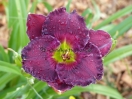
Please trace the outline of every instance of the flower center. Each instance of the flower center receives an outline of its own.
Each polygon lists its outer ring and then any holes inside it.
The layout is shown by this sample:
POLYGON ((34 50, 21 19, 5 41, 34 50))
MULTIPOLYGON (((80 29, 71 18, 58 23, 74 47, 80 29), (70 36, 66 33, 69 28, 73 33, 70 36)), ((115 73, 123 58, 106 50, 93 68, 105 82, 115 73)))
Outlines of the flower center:
POLYGON ((64 40, 60 45, 53 53, 53 54, 52 58, 54 59, 59 63, 71 63, 75 61, 75 54, 72 49, 72 48, 69 43, 68 44, 66 40, 64 40))
POLYGON ((63 61, 69 60, 70 59, 70 55, 69 51, 66 51, 63 55, 62 53, 62 57, 63 61))

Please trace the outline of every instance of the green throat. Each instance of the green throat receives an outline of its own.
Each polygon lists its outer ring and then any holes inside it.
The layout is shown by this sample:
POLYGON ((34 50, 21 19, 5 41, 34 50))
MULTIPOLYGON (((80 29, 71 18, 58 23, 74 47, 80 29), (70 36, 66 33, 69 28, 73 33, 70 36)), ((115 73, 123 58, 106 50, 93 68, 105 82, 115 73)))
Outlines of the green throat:
POLYGON ((53 53, 53 54, 52 58, 56 60, 54 61, 57 61, 59 63, 64 63, 68 64, 74 62, 75 62, 75 54, 72 49, 72 48, 69 43, 68 44, 66 40, 64 40, 59 46, 53 53))

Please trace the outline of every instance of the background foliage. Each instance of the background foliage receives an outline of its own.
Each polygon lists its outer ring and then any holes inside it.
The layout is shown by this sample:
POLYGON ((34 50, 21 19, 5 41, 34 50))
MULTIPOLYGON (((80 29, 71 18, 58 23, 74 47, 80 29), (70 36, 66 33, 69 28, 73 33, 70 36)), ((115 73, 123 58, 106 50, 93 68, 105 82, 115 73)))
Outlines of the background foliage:
MULTIPOLYGON (((81 99, 80 94, 80 93, 85 91, 102 94, 107 96, 111 99, 115 98, 118 99, 123 99, 123 98, 119 91, 114 87, 109 85, 93 84, 89 86, 85 87, 75 87, 72 89, 62 94, 58 94, 44 82, 38 81, 39 80, 33 78, 22 70, 20 60, 21 62, 20 54, 23 47, 29 42, 28 38, 26 34, 26 19, 29 12, 34 13, 35 13, 36 7, 38 3, 42 3, 47 8, 48 12, 52 11, 53 7, 45 1, 41 0, 9 0, 7 1, 1 1, 4 5, 6 11, 6 15, 8 27, 11 31, 9 40, 8 44, 8 48, 12 48, 7 50, 5 50, 2 45, 1 47, 0 45, 0 99, 53 99, 75 99, 73 98, 80 99, 81 99), (15 62, 14 59, 18 59, 15 62), (74 98, 73 97, 71 98, 70 96, 74 96, 74 98)), ((128 56, 132 55, 132 44, 121 47, 122 48, 115 49, 116 43, 116 39, 121 36, 129 30, 132 26, 132 5, 126 7, 110 16, 94 27, 93 28, 93 23, 100 19, 100 13, 101 13, 95 1, 92 1, 93 6, 96 14, 94 14, 92 9, 89 8, 85 10, 82 14, 83 17, 85 17, 86 23, 88 28, 101 29, 105 30, 105 31, 109 32, 113 39, 113 46, 110 54, 105 57, 104 60, 104 64, 108 69, 109 64, 122 59, 128 56), (112 23, 115 20, 126 15, 128 16, 123 20, 123 21, 116 25, 112 23)), ((69 10, 70 12, 70 5, 72 2, 72 0, 69 0, 66 6, 68 12, 69 10)))

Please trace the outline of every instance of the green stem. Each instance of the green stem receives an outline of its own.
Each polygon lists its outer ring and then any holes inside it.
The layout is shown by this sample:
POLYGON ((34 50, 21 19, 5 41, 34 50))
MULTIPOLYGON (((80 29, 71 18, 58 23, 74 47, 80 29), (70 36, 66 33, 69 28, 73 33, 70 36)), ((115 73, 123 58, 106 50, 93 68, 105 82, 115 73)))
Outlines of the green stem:
POLYGON ((42 95, 39 95, 39 94, 30 83, 27 78, 27 81, 29 85, 36 94, 40 99, 44 99, 40 96, 42 95))

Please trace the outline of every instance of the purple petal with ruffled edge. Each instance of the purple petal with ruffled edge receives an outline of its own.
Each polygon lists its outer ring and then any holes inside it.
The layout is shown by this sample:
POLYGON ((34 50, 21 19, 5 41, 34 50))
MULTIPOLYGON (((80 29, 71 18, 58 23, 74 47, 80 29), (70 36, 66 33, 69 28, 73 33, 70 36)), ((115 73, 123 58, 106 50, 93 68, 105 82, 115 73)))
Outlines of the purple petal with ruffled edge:
POLYGON ((68 64, 61 64, 61 63, 56 66, 56 69, 59 79, 63 81, 67 84, 76 85, 85 86, 90 84, 91 83, 95 83, 96 79, 99 80, 102 78, 103 72, 103 67, 101 54, 98 48, 94 45, 90 43, 88 43, 83 50, 81 50, 77 52, 76 53, 77 57, 76 62, 68 64))
POLYGON ((89 38, 88 33, 88 28, 87 30, 86 25, 83 18, 76 13, 76 11, 73 11, 73 12, 69 14, 70 13, 67 13, 65 8, 61 8, 59 9, 54 11, 49 14, 46 19, 43 25, 43 27, 42 31, 43 35, 51 35, 55 37, 61 42, 63 42, 65 40, 72 45, 73 48, 83 48, 87 43, 89 38))
POLYGON ((42 15, 33 14, 29 14, 28 16, 27 23, 27 33, 31 41, 30 42, 22 51, 22 55, 23 65, 24 70, 40 80, 45 81, 52 87, 56 90, 59 90, 63 92, 70 89, 75 86, 77 85, 81 86, 85 86, 96 82, 94 81, 102 79, 103 71, 102 57, 106 55, 109 51, 111 47, 112 43, 111 37, 110 36, 107 32, 100 30, 95 31, 93 30, 88 30, 85 23, 83 18, 77 14, 75 10, 71 13, 67 13, 65 8, 61 8, 52 12, 46 17, 42 15), (74 61, 70 63, 62 62, 58 62, 53 58, 54 54, 54 52, 61 44, 65 42, 71 48, 75 55, 75 61, 74 61))
POLYGON ((112 40, 110 36, 107 32, 101 30, 93 31, 95 30, 90 30, 89 33, 90 38, 89 42, 91 42, 97 46, 101 52, 103 58, 103 56, 104 56, 109 52, 112 45, 112 40))
POLYGON ((59 46, 60 43, 59 42, 57 39, 51 36, 47 35, 47 36, 37 38, 33 40, 22 50, 23 67, 26 72, 29 73, 35 77, 39 79, 44 81, 48 81, 52 82, 57 79, 57 76, 58 78, 56 71, 55 73, 56 63, 52 58, 52 52, 50 51, 56 50, 57 46, 59 46))
POLYGON ((29 37, 30 40, 35 38, 36 37, 40 37, 42 34, 42 25, 44 22, 46 18, 46 17, 42 15, 32 14, 28 14, 27 23, 27 33, 29 37))
POLYGON ((57 80, 54 82, 49 82, 47 83, 51 86, 57 91, 59 90, 59 91, 63 92, 72 88, 74 86, 72 85, 67 84, 64 82, 59 81, 61 80, 57 80))

